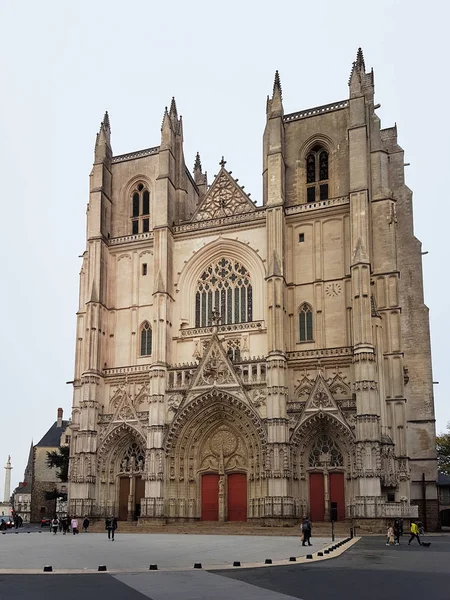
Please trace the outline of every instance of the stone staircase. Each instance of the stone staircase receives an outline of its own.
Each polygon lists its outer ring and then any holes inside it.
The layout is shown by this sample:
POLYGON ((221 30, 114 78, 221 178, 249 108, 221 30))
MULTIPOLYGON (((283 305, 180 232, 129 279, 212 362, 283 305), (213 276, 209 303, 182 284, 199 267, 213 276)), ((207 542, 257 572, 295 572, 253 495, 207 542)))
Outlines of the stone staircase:
MULTIPOLYGON (((151 533, 221 535, 248 535, 271 536, 300 536, 300 525, 288 526, 264 526, 258 523, 246 522, 229 522, 225 523, 201 521, 184 523, 157 523, 159 524, 118 521, 118 533, 151 533)), ((313 536, 320 537, 331 537, 331 523, 327 522, 313 523, 313 536)), ((336 538, 348 537, 350 533, 351 521, 341 521, 334 524, 334 531, 336 538)), ((104 520, 95 521, 92 518, 89 531, 99 533, 105 531, 104 520)))

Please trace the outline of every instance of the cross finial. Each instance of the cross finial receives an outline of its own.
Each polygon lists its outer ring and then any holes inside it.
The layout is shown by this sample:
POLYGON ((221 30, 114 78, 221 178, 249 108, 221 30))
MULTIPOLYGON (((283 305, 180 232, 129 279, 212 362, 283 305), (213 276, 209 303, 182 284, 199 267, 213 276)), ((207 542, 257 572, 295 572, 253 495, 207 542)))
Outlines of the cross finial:
POLYGON ((223 168, 225 167, 227 160, 226 162, 223 156, 222 157, 222 158, 220 162, 219 161, 219 165, 223 168))

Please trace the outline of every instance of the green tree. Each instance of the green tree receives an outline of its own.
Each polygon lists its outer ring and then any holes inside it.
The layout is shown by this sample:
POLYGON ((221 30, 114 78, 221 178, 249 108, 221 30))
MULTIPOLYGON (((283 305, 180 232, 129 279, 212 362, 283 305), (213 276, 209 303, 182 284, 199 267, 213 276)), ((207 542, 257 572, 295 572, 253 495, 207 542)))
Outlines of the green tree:
POLYGON ((61 446, 56 450, 47 452, 46 463, 49 469, 56 467, 56 475, 61 482, 66 483, 68 480, 69 458, 69 446, 61 446))
POLYGON ((450 421, 447 425, 447 432, 437 436, 436 440, 436 444, 438 467, 439 472, 443 473, 450 476, 450 421))

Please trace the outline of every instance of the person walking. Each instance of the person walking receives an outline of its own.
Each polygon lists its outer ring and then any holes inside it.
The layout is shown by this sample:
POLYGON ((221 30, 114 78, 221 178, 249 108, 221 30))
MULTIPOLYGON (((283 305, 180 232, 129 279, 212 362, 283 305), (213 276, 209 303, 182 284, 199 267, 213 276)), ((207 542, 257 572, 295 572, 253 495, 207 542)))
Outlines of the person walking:
POLYGON ((386 545, 388 546, 390 545, 394 545, 394 530, 392 526, 390 524, 387 531, 387 541, 386 545))
POLYGON ((401 545, 399 544, 400 536, 400 524, 398 520, 396 519, 393 526, 394 540, 395 545, 401 545))
POLYGON ((56 535, 59 527, 59 520, 57 516, 56 516, 52 519, 51 524, 51 528, 53 532, 54 535, 56 535))
POLYGON ((113 542, 114 541, 115 531, 117 528, 117 520, 112 514, 111 516, 106 518, 105 521, 105 529, 107 530, 108 534, 108 541, 110 538, 113 542))
POLYGON ((73 534, 74 535, 78 534, 78 520, 75 516, 71 521, 71 526, 73 534))
POLYGON ((61 518, 61 524, 63 535, 67 535, 66 534, 69 528, 69 524, 67 516, 65 516, 61 518))
POLYGON ((310 546, 312 545, 310 539, 311 539, 312 527, 311 520, 310 522, 309 517, 305 517, 307 518, 303 519, 302 526, 302 538, 303 536, 302 546, 306 546, 306 545, 310 546))
POLYGON ((417 539, 419 545, 421 545, 420 537, 419 536, 419 530, 417 525, 415 521, 411 521, 410 531, 411 535, 409 540, 408 542, 408 546, 410 546, 412 540, 415 538, 417 539))
POLYGON ((86 516, 83 522, 83 530, 86 534, 88 532, 88 528, 90 523, 89 519, 86 516))

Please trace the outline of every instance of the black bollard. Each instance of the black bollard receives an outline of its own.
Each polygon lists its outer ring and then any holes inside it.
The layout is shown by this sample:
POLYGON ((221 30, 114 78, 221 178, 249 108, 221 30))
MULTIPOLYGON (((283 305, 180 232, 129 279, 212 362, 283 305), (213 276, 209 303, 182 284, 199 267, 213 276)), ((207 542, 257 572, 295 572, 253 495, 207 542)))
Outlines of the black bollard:
POLYGON ((241 565, 240 561, 234 561, 233 563, 233 567, 240 567, 241 565))
POLYGON ((44 565, 43 572, 52 572, 53 570, 51 565, 46 565, 45 567, 44 565))
POLYGON ((320 551, 316 554, 319 556, 323 556, 324 555, 323 552, 320 551))
POLYGON ((106 572, 107 570, 107 569, 106 565, 102 565, 98 566, 98 571, 101 572, 106 572))
POLYGON ((289 560, 291 562, 296 562, 296 557, 290 557, 289 560))
POLYGON ((202 569, 202 564, 200 563, 194 563, 194 569, 202 569))
POLYGON ((307 554, 306 557, 306 559, 313 559, 313 555, 311 554, 307 554))
POLYGON ((158 570, 158 568, 156 564, 150 564, 149 569, 150 570, 158 570))
POLYGON ((327 548, 325 551, 324 549, 324 554, 329 554, 329 550, 327 548))
POLYGON ((265 564, 272 564, 272 559, 265 559, 265 564))

